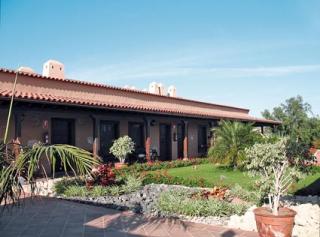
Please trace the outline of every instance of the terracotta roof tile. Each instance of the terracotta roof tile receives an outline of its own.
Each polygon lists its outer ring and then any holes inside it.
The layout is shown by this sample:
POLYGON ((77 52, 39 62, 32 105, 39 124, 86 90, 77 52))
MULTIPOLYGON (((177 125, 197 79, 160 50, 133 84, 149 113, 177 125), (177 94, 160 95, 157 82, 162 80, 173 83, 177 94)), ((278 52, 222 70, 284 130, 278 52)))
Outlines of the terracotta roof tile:
MULTIPOLYGON (((162 96, 140 91, 120 88, 93 83, 73 80, 66 80, 55 78, 50 78, 35 74, 19 72, 19 76, 16 90, 15 97, 19 99, 26 99, 32 101, 42 101, 65 104, 73 104, 123 110, 130 110, 148 112, 160 113, 183 116, 213 118, 232 119, 265 123, 278 124, 279 122, 270 120, 255 118, 248 114, 249 110, 230 106, 225 106, 218 104, 214 104, 179 98, 175 98, 166 96, 162 96)), ((0 69, 0 97, 8 98, 12 96, 12 87, 15 71, 6 69, 0 69)))

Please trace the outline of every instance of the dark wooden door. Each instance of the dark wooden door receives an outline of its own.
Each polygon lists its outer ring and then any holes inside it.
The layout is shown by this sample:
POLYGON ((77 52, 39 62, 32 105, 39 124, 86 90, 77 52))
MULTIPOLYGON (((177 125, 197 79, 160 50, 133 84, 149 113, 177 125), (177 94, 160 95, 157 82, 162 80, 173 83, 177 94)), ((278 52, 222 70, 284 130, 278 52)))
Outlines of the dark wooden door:
POLYGON ((140 154, 145 154, 144 129, 144 125, 143 123, 133 122, 129 122, 128 127, 128 134, 131 138, 135 144, 135 149, 134 153, 129 156, 129 158, 131 163, 137 161, 139 153, 140 154))
POLYGON ((129 122, 129 137, 134 141, 135 145, 135 149, 144 149, 144 124, 142 123, 129 122))
POLYGON ((103 158, 104 162, 109 162, 114 160, 114 156, 110 153, 110 149, 112 145, 114 140, 116 140, 119 136, 119 123, 115 121, 100 121, 100 156, 103 158))
POLYGON ((160 133, 160 155, 159 159, 162 161, 172 160, 171 153, 171 126, 166 124, 161 124, 159 125, 160 133))
POLYGON ((178 158, 183 158, 184 156, 183 151, 184 135, 185 137, 184 129, 184 125, 182 124, 178 124, 177 127, 177 145, 178 158))
POLYGON ((207 127, 203 125, 200 125, 198 128, 198 152, 200 156, 205 156, 207 153, 207 127))
MULTIPOLYGON (((73 119, 55 118, 52 119, 51 132, 51 143, 54 144, 62 144, 75 145, 75 124, 73 119)), ((55 169, 56 172, 64 170, 63 169, 61 163, 61 159, 58 157, 56 162, 55 169)))

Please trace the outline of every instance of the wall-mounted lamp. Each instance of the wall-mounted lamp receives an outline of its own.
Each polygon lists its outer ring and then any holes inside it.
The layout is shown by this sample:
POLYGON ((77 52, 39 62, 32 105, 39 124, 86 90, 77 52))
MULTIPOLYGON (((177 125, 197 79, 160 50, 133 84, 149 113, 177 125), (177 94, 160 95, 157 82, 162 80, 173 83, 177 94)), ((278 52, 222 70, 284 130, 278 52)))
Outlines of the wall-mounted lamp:
POLYGON ((156 125, 156 121, 155 120, 151 120, 150 122, 150 126, 155 126, 156 125))

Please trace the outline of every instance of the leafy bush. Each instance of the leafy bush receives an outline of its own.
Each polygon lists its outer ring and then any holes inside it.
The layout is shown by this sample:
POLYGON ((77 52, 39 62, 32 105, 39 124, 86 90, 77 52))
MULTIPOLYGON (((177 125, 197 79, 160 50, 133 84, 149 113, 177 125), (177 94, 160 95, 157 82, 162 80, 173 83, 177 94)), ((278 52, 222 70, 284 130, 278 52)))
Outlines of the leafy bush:
POLYGON ((234 214, 242 214, 246 211, 248 207, 242 204, 233 204, 222 200, 212 199, 203 199, 191 198, 192 192, 188 190, 177 190, 173 191, 169 191, 161 193, 157 204, 158 208, 164 213, 169 214, 179 214, 191 216, 205 216, 203 217, 212 216, 217 216, 221 217, 226 216, 230 216, 234 214))
POLYGON ((140 177, 136 177, 131 175, 128 175, 126 178, 125 186, 124 184, 122 187, 124 193, 130 193, 135 191, 139 189, 142 185, 142 181, 140 177))
POLYGON ((120 170, 116 170, 115 172, 120 175, 123 174, 132 173, 136 174, 141 172, 144 171, 154 171, 162 169, 164 170, 166 169, 184 167, 209 163, 212 160, 205 158, 194 158, 196 159, 180 160, 166 161, 150 163, 141 163, 143 164, 138 163, 125 167, 120 170))
POLYGON ((307 171, 308 166, 305 165, 309 163, 309 164, 315 162, 314 158, 310 153, 310 148, 309 144, 306 144, 302 142, 297 142, 295 139, 294 141, 291 137, 286 143, 286 154, 290 162, 291 163, 297 165, 297 167, 303 171, 307 171))
POLYGON ((106 188, 104 187, 106 186, 94 186, 87 195, 93 196, 94 197, 98 197, 108 195, 108 194, 110 191, 106 188))
POLYGON ((66 188, 63 193, 65 196, 70 197, 83 197, 88 196, 89 192, 86 188, 87 187, 83 186, 72 185, 67 187, 66 188))
POLYGON ((108 194, 112 196, 118 196, 123 194, 124 193, 122 188, 121 186, 117 186, 116 185, 108 187, 109 194, 108 192, 108 194))
POLYGON ((249 191, 241 187, 241 186, 237 184, 231 188, 229 194, 234 197, 240 198, 242 200, 256 204, 261 204, 262 196, 260 192, 258 191, 249 191))
POLYGON ((319 138, 315 140, 314 140, 312 144, 314 147, 314 148, 319 149, 320 149, 320 138, 319 138))
POLYGON ((134 150, 135 144, 130 137, 126 135, 126 136, 121 137, 114 141, 113 144, 110 149, 110 153, 117 157, 121 163, 124 163, 127 155, 132 153, 134 150))
POLYGON ((61 180, 55 183, 53 188, 54 190, 57 194, 61 194, 65 192, 66 189, 70 186, 81 186, 85 184, 84 180, 80 178, 62 178, 61 180))
POLYGON ((184 178, 175 176, 171 176, 167 173, 167 169, 163 171, 158 171, 154 173, 146 173, 141 175, 141 176, 143 180, 143 185, 152 184, 152 183, 159 184, 177 185, 181 185, 191 187, 209 187, 210 185, 205 179, 201 178, 184 178))
POLYGON ((101 164, 103 165, 99 165, 96 169, 93 169, 92 174, 93 178, 94 176, 95 183, 97 183, 100 185, 104 186, 111 185, 115 183, 116 175, 111 167, 111 165, 105 164, 101 164))

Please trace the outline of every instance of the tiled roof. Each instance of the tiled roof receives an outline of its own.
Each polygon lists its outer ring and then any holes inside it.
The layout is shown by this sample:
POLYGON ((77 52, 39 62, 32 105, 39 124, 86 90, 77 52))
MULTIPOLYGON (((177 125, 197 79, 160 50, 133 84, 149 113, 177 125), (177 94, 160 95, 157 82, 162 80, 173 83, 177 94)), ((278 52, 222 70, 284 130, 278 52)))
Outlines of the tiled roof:
MULTIPOLYGON (((16 99, 40 102, 79 105, 93 107, 99 107, 113 109, 165 114, 181 116, 230 119, 258 122, 263 123, 277 124, 280 122, 269 120, 256 118, 249 115, 249 110, 235 107, 209 103, 179 98, 157 95, 147 92, 116 87, 100 84, 68 79, 51 78, 36 74, 19 72, 19 76, 15 95, 16 99)), ((12 88, 14 77, 17 71, 0 68, 0 97, 9 98, 12 96, 12 88)))

